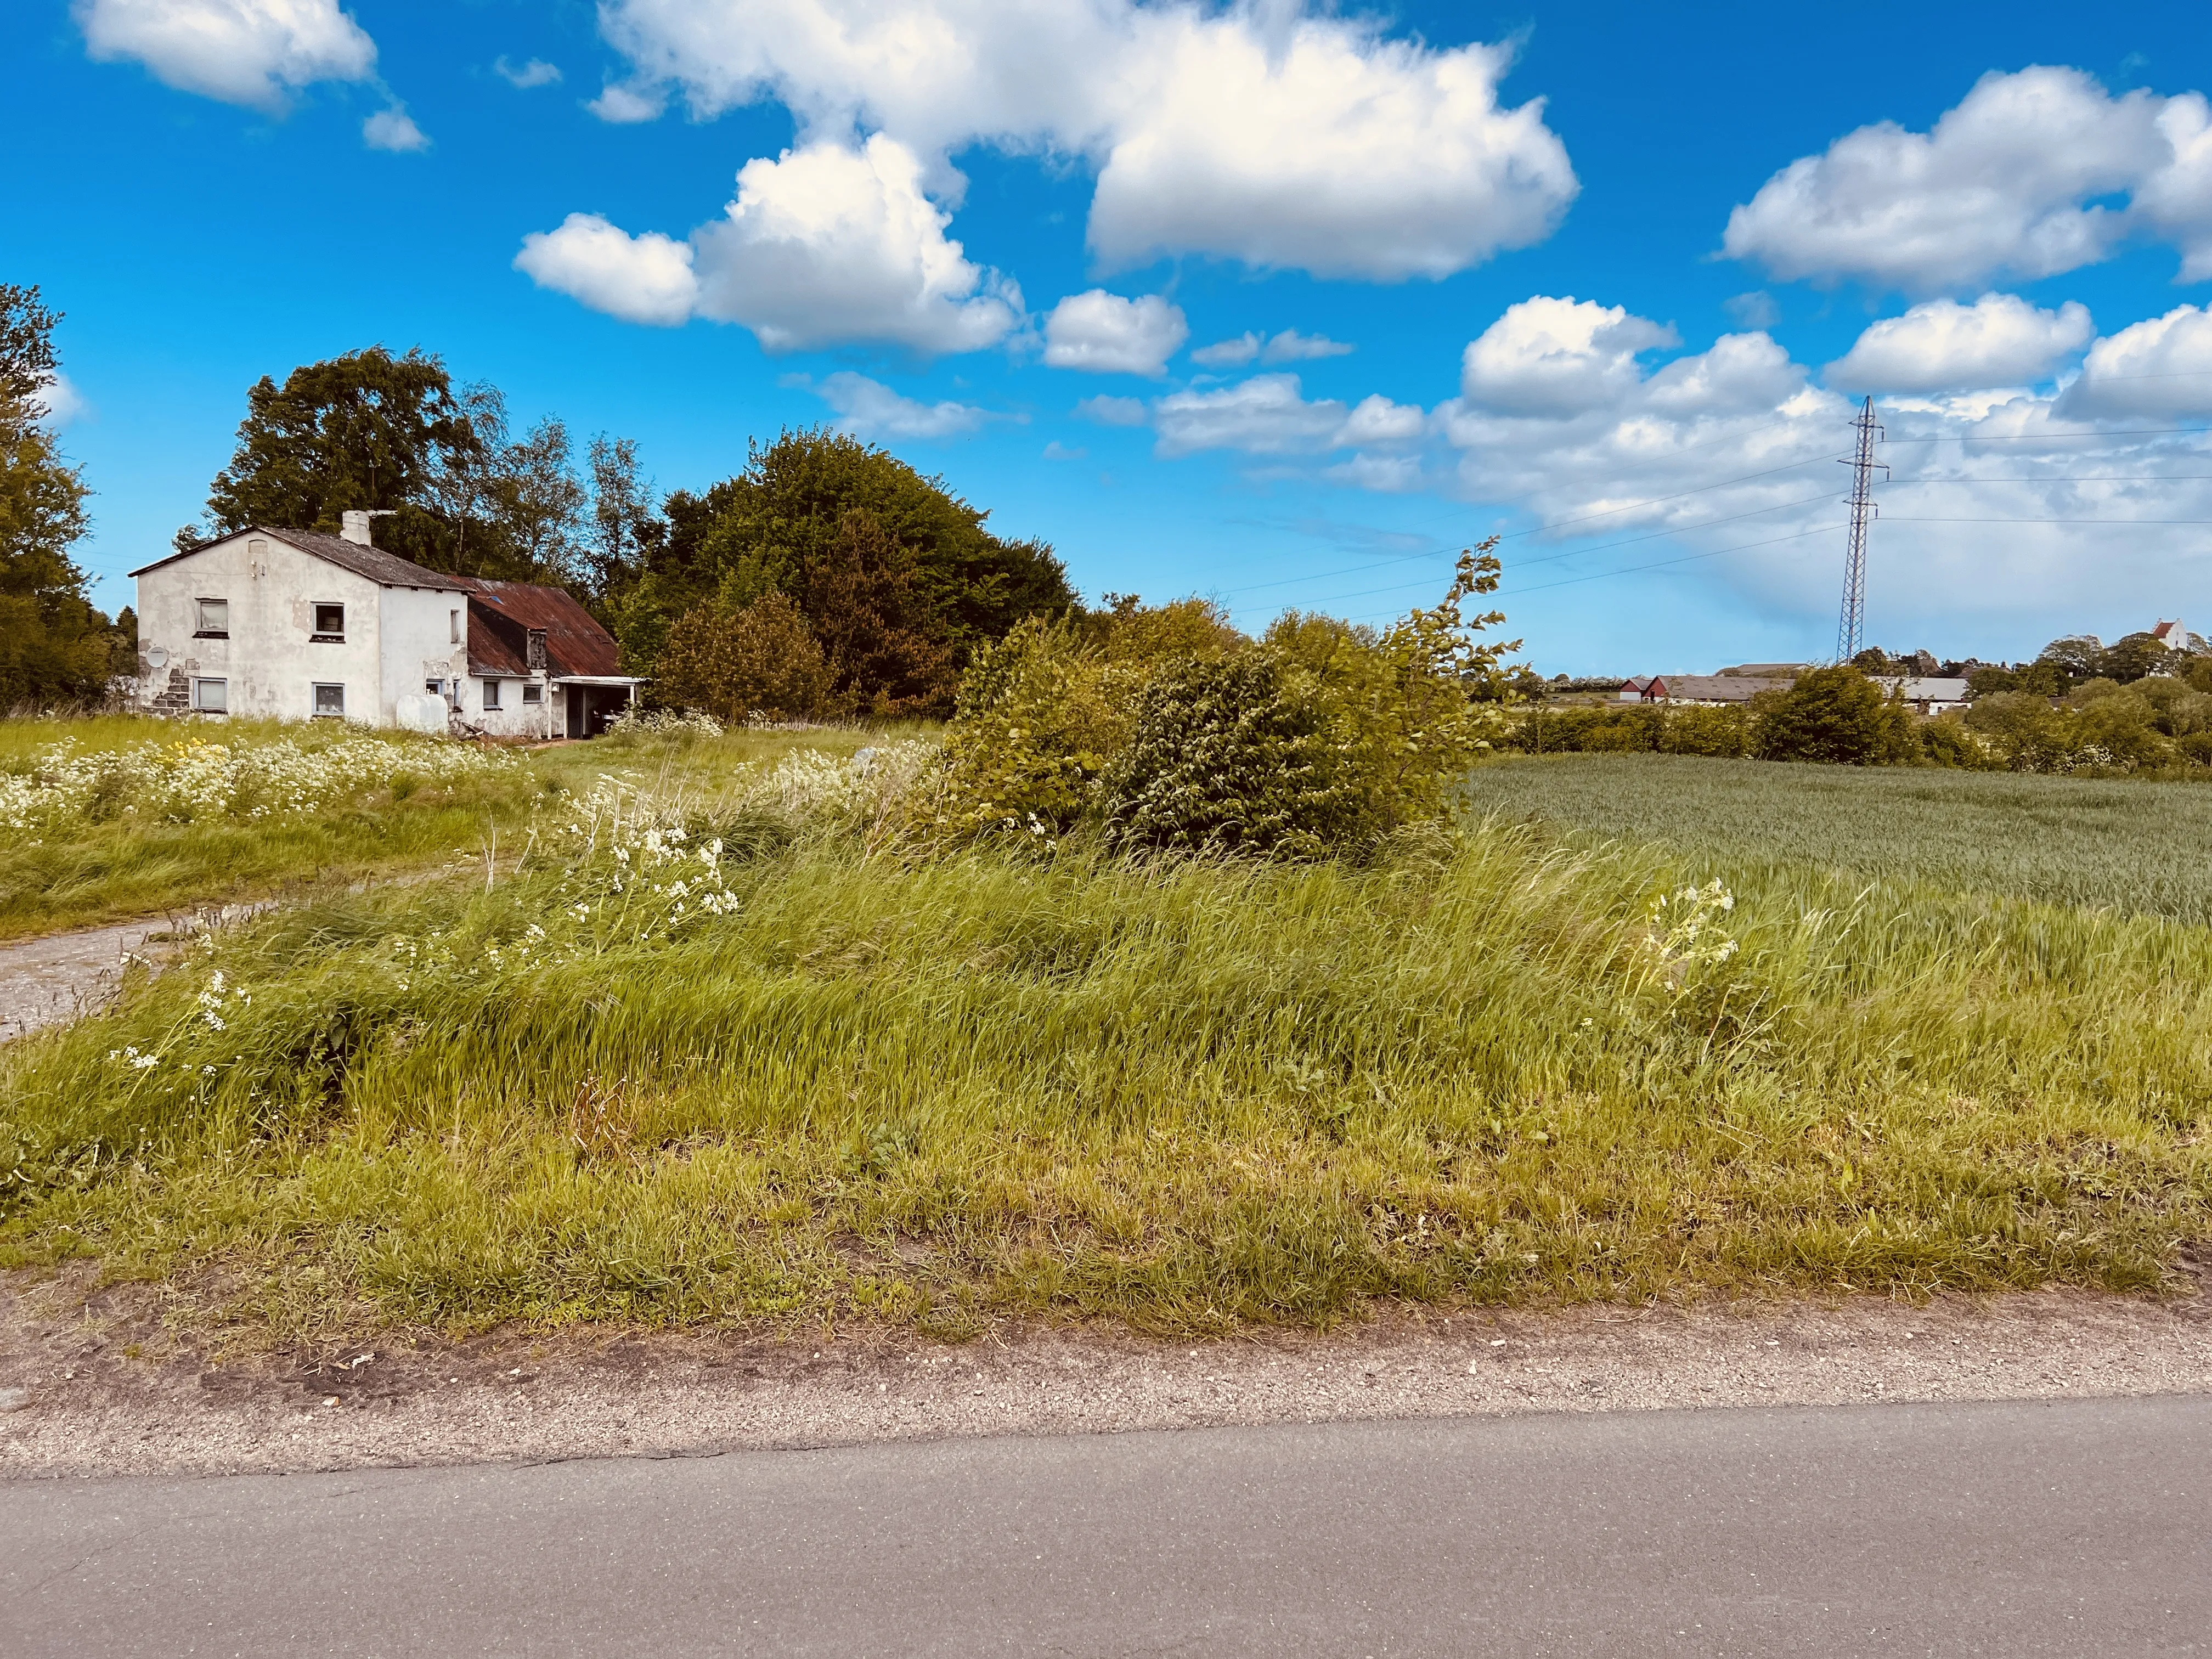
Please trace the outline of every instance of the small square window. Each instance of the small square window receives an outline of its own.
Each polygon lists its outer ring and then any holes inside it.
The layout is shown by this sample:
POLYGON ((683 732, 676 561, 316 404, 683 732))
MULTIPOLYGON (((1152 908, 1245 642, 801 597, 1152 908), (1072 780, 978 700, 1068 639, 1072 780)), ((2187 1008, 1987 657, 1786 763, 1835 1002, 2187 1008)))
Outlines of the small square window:
POLYGON ((196 600, 196 637, 228 638, 228 603, 226 599, 201 598, 196 600))
POLYGON ((526 704, 542 704, 544 687, 536 683, 526 683, 522 689, 522 702, 526 704))
POLYGON ((343 718, 345 712, 345 689, 343 684, 318 683, 313 685, 313 713, 316 717, 343 718))
POLYGON ((434 696, 442 695, 444 688, 443 682, 435 678, 425 681, 425 690, 427 694, 434 696))
POLYGON ((227 680, 220 678, 195 678, 192 683, 191 706, 197 712, 227 713, 227 680))
POLYGON ((321 641, 343 641, 345 630, 344 605, 337 603, 316 603, 313 606, 313 638, 321 641))
POLYGON ((501 682, 496 679, 486 679, 483 683, 483 708, 487 710, 498 710, 501 707, 501 682))

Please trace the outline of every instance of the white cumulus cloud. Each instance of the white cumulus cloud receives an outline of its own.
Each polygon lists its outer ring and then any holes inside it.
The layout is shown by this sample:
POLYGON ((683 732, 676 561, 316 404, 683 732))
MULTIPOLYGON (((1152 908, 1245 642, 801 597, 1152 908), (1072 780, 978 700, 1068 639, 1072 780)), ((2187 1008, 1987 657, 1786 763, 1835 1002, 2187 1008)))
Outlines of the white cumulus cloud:
POLYGON ((136 60, 171 87, 222 100, 268 110, 282 107, 288 92, 321 80, 362 81, 374 76, 377 50, 373 40, 334 0, 76 0, 75 13, 91 57, 99 61, 136 60))
POLYGON ((1139 264, 1160 255, 1195 252, 1235 258, 1256 268, 1297 268, 1319 276, 1382 281, 1445 276, 1549 235, 1578 189, 1563 144, 1544 124, 1541 100, 1504 108, 1497 90, 1511 58, 1507 49, 1478 45, 1445 51, 1382 37, 1369 26, 1334 17, 1301 17, 1286 23, 1243 8, 1210 17, 1191 8, 1137 13, 1134 94, 1110 126, 1089 222, 1090 246, 1109 264, 1139 264))
POLYGON ((1565 417, 1613 403, 1623 390, 1639 381, 1638 353, 1675 343, 1674 331, 1613 307, 1564 297, 1538 296, 1513 305, 1462 353, 1462 392, 1472 404, 1517 415, 1565 417))
POLYGON ((970 351, 996 343, 1018 325, 1024 313, 1018 287, 965 259, 961 244, 944 235, 951 216, 930 201, 922 188, 921 164, 911 150, 879 133, 857 149, 828 142, 746 163, 738 175, 738 191, 722 218, 694 233, 702 314, 745 325, 771 352, 853 341, 890 343, 926 353, 970 351))
POLYGON ((504 54, 495 60, 494 71, 518 89, 530 89, 558 83, 562 80, 562 73, 557 66, 545 60, 533 58, 520 64, 514 64, 504 54))
POLYGON ((817 392, 836 412, 838 427, 858 436, 932 440, 964 435, 977 429, 992 416, 988 410, 949 400, 929 404, 905 397, 887 386, 855 372, 842 371, 827 376, 817 392))
POLYGON ((2058 401, 2061 414, 2087 419, 2197 416, 2212 413, 2212 311, 2186 305, 2097 341, 2087 354, 2081 376, 2058 401))
POLYGON ((2142 88, 2114 98, 2090 76, 2069 67, 2034 66, 2013 74, 1990 73, 1924 134, 1885 121, 1838 137, 1824 154, 1792 161, 1730 216, 1723 246, 1731 257, 1758 261, 1779 277, 1861 281, 1879 289, 1929 293, 1977 286, 2001 274, 2033 280, 2102 260, 2130 234, 2170 241, 2183 252, 2185 280, 2212 274, 2212 110, 2197 92, 2165 99, 2142 88))
POLYGON ((1334 400, 1307 401, 1303 397, 1298 376, 1291 374, 1258 374, 1229 387, 1179 392, 1158 399, 1153 412, 1158 453, 1169 458, 1218 447, 1257 454, 1304 453, 1328 449, 1346 420, 1346 406, 1334 400))
POLYGON ((1947 299, 1921 303, 1899 317, 1883 319, 1869 327, 1844 357, 1827 368, 1826 383, 1840 390, 1894 394, 1947 392, 2032 384, 2043 380, 2060 359, 2087 344, 2094 330, 2088 311, 2078 302, 2068 302, 2056 311, 2040 309, 2016 295, 1991 292, 1968 306, 1947 299))
POLYGON ((1260 361, 1270 364, 1322 359, 1352 354, 1355 346, 1322 336, 1306 336, 1289 328, 1271 337, 1261 349, 1260 361))
POLYGON ((915 0, 889 13, 873 0, 608 0, 601 26, 634 68, 596 106, 611 118, 635 118, 677 87, 701 117, 769 97, 792 108, 805 134, 844 139, 856 129, 888 133, 925 158, 935 185, 955 152, 971 143, 1085 155, 1099 171, 1088 232, 1092 249, 1109 264, 1139 264, 1159 253, 1199 253, 1371 281, 1445 276, 1548 234, 1579 188, 1562 143, 1545 125, 1540 99, 1507 108, 1497 95, 1510 51, 1480 44, 1444 50, 1388 36, 1372 23, 1309 12, 1304 0, 1212 9, 1122 0, 915 0))
POLYGON ((1132 301, 1099 289, 1062 299, 1046 319, 1044 362, 1052 367, 1103 373, 1122 373, 1156 378, 1164 374, 1166 362, 1189 337, 1182 310, 1159 295, 1146 295, 1132 301))
POLYGON ((555 231, 527 234, 514 264, 542 287, 564 293, 591 307, 633 323, 672 326, 688 320, 698 301, 692 246, 654 232, 633 237, 599 216, 574 213, 555 231))
POLYGON ((1235 368, 1250 363, 1257 358, 1264 344, 1263 337, 1255 331, 1248 331, 1241 336, 1221 341, 1193 350, 1190 355, 1193 362, 1209 368, 1235 368))
POLYGON ((1270 365, 1337 356, 1352 353, 1356 347, 1321 336, 1305 336, 1295 329, 1285 329, 1269 337, 1252 331, 1191 352, 1193 361, 1208 368, 1239 367, 1256 361, 1270 365))
POLYGON ((369 148, 398 153, 416 152, 428 148, 430 141, 404 108, 395 105, 371 114, 363 123, 363 139, 369 148))
POLYGON ((994 344, 1019 325, 1024 313, 1018 286, 966 260, 960 244, 944 235, 950 217, 922 192, 920 161, 903 147, 879 135, 857 149, 827 142, 749 162, 738 174, 738 193, 721 217, 697 228, 684 244, 653 232, 633 238, 596 216, 572 215, 557 231, 528 236, 516 265, 545 285, 628 320, 673 325, 693 314, 748 326, 771 352, 857 341, 895 344, 928 355, 972 350, 994 344))
POLYGON ((1231 386, 1182 391, 1158 399, 1152 409, 1158 454, 1171 459, 1212 448, 1261 455, 1308 454, 1351 447, 1400 446, 1419 437, 1426 422, 1424 410, 1373 394, 1352 409, 1336 399, 1306 400, 1297 375, 1285 373, 1255 375, 1231 386))

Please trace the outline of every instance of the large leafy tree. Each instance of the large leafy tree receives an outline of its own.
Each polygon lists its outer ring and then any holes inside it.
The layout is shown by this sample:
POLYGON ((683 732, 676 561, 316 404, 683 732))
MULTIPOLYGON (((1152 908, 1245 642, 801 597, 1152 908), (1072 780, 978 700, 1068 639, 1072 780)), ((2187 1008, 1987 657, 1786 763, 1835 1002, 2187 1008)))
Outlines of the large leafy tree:
POLYGON ((119 637, 85 594, 85 577, 68 552, 88 526, 84 504, 88 493, 78 470, 67 463, 46 421, 43 397, 58 373, 51 336, 60 318, 41 304, 38 288, 0 283, 0 707, 88 701, 101 695, 118 654, 119 637))
POLYGON ((207 512, 217 529, 230 532, 252 524, 335 532, 348 509, 388 510, 396 515, 380 527, 380 538, 393 550, 437 568, 456 568, 453 483, 480 471, 484 442, 441 361, 416 349, 398 356, 380 345, 295 369, 281 386, 265 375, 248 391, 248 409, 231 462, 211 483, 207 512))
MULTIPOLYGON (((702 493, 678 491, 665 501, 665 536, 644 551, 645 573, 625 621, 625 642, 640 657, 650 657, 656 629, 665 631, 668 620, 710 599, 734 610, 773 590, 795 596, 805 607, 818 567, 847 562, 846 519, 861 512, 910 559, 912 586, 929 632, 962 661, 978 642, 1000 638, 1024 617, 1065 612, 1076 603, 1060 562, 1044 542, 1000 538, 986 528, 987 515, 949 491, 941 479, 926 476, 882 449, 826 428, 783 432, 773 444, 752 446, 744 471, 702 493)), ((810 621, 820 628, 831 620, 809 608, 810 621)))
MULTIPOLYGON (((393 516, 379 521, 378 544, 433 568, 471 575, 591 584, 597 570, 590 531, 592 496, 575 471, 572 443, 564 423, 550 416, 514 437, 502 394, 489 386, 456 386, 441 359, 416 349, 397 356, 380 345, 295 368, 281 386, 267 376, 251 388, 232 463, 212 482, 208 507, 210 526, 226 532, 254 523, 335 533, 348 509, 387 510, 393 516)), ((202 538, 204 527, 180 530, 179 546, 202 538)))

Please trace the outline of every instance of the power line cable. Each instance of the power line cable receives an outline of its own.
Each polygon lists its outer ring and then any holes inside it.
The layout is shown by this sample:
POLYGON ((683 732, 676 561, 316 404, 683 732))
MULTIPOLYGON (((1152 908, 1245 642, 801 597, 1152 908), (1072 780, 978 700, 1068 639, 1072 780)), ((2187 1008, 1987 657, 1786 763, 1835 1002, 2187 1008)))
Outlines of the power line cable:
MULTIPOLYGON (((1841 523, 1820 526, 1760 542, 1682 556, 1675 558, 1558 580, 1525 588, 1502 589, 1493 597, 1502 599, 1559 587, 1674 566, 1734 553, 1765 548, 1844 528, 1841 523)), ((1372 621, 1394 613, 1375 613, 1352 621, 1372 621)))
MULTIPOLYGON (((1638 502, 1571 520, 1561 520, 1501 535, 1500 541, 1515 539, 1569 526, 1681 499, 1800 468, 1832 457, 1825 454, 1786 465, 1770 469, 1644 501, 1638 502)), ((1222 597, 1230 598, 1304 582, 1328 580, 1337 576, 1362 574, 1459 550, 1439 546, 1417 553, 1342 569, 1276 580, 1222 591, 1222 597)), ((1606 547, 1629 544, 1623 542, 1571 550, 1575 552, 1595 552, 1606 547)), ((1729 518, 1707 521, 1708 525, 1729 522, 1729 518)), ((1827 494, 1806 499, 1812 501, 1827 499, 1827 494)), ((1571 556, 1571 554, 1546 556, 1546 559, 1571 556)), ((1706 526, 1692 526, 1679 528, 1693 529, 1706 526)), ((1654 534, 1674 533, 1664 529, 1654 534)), ((1759 511, 1781 510, 1773 507, 1759 511)), ((1633 540, 1650 539, 1646 538, 1629 538, 1633 540)))
MULTIPOLYGON (((1517 571, 1536 566, 1727 524, 1753 517, 1835 499, 1836 492, 1829 492, 1683 526, 1669 526, 1642 535, 1592 547, 1583 547, 1516 562, 1510 568, 1517 571)), ((1419 580, 1377 589, 1313 596, 1310 602, 1316 605, 1339 603, 1348 599, 1407 591, 1427 584, 1419 580)))

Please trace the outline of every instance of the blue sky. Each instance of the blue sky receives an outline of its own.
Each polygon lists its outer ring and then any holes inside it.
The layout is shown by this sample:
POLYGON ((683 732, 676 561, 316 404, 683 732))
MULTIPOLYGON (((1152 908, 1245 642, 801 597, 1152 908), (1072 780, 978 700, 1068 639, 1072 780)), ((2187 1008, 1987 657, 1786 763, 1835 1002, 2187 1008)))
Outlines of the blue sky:
POLYGON ((1439 589, 1457 546, 1504 531, 1509 625, 1546 673, 1692 669, 1832 651, 1850 398, 1873 392, 1891 441, 1870 568, 1869 635, 1888 646, 2012 658, 2076 629, 2113 637, 2166 615, 2212 628, 2212 39, 2200 5, 1950 5, 1874 23, 1763 6, 1170 7, 1110 0, 611 0, 609 4, 264 0, 24 0, 0 15, 14 168, 0 269, 64 310, 65 441, 97 493, 84 562, 110 608, 130 598, 119 577, 198 514, 256 377, 376 341, 438 352, 459 377, 500 385, 517 416, 635 436, 661 487, 708 485, 783 425, 839 421, 948 481, 1008 533, 1048 538, 1085 592, 1215 593, 1249 627, 1289 605, 1381 620, 1439 589))

